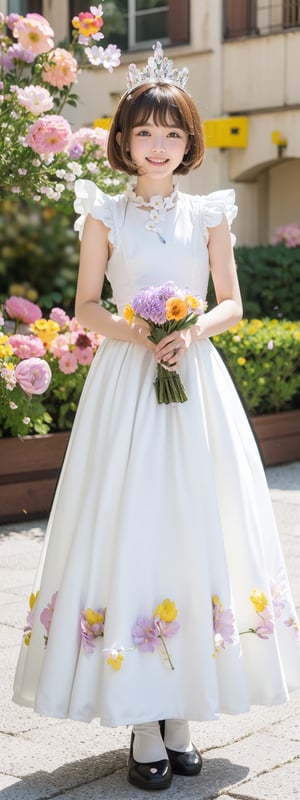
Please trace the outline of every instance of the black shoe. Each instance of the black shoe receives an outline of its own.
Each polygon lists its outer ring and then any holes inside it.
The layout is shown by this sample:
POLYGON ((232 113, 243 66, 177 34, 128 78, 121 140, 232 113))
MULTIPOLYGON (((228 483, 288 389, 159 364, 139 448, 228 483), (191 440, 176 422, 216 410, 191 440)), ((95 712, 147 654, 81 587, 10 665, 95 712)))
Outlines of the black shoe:
MULTIPOLYGON (((193 750, 189 752, 182 752, 173 750, 166 748, 172 771, 175 774, 187 776, 193 776, 199 774, 202 768, 202 758, 200 753, 194 745, 193 750)), ((163 720, 159 722, 162 738, 164 741, 165 725, 165 721, 163 720)))
POLYGON ((172 780, 172 772, 169 760, 165 759, 154 762, 146 763, 141 763, 136 761, 133 756, 133 751, 134 733, 132 732, 130 745, 130 749, 128 763, 128 781, 135 786, 142 789, 151 791, 167 789, 170 785, 172 780))

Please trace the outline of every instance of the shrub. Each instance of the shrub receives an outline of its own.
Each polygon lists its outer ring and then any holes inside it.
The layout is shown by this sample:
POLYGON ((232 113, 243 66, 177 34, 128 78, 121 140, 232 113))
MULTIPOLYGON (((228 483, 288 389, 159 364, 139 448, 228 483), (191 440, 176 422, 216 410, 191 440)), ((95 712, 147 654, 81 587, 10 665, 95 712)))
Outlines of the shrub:
POLYGON ((255 319, 250 320, 244 319, 228 331, 220 335, 213 337, 213 342, 219 351, 227 365, 246 408, 252 414, 265 414, 288 410, 300 407, 300 323, 266 318, 261 320, 255 319))
MULTIPOLYGON (((275 245, 248 247, 235 247, 235 255, 244 308, 244 314, 246 318, 257 317, 275 317, 295 320, 299 319, 300 299, 300 246, 289 248, 283 243, 275 245)), ((209 306, 215 305, 215 297, 211 282, 209 292, 209 306)))

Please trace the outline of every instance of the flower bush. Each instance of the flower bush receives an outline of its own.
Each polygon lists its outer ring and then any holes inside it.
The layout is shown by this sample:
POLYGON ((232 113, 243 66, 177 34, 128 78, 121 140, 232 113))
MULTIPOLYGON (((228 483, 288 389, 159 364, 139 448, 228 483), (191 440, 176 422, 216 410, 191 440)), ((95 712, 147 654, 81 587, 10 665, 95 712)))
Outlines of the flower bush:
POLYGON ((213 342, 224 359, 230 371, 247 411, 251 414, 268 414, 300 407, 300 322, 265 318, 248 320, 244 319, 225 333, 213 337, 213 342))
POLYGON ((0 13, 0 181, 1 195, 18 195, 37 202, 45 200, 62 203, 62 207, 71 207, 73 200, 73 185, 76 177, 91 177, 105 190, 109 184, 117 192, 125 180, 110 168, 106 159, 105 147, 107 133, 101 128, 82 128, 76 132, 72 132, 70 125, 61 113, 66 105, 76 106, 78 98, 73 89, 82 70, 102 66, 111 72, 120 62, 120 49, 111 44, 104 48, 97 43, 102 39, 103 9, 101 4, 73 18, 73 36, 67 48, 54 46, 54 32, 45 18, 38 14, 30 13, 24 16, 14 13, 7 15, 0 13))
POLYGON ((44 318, 39 306, 24 298, 13 296, 6 301, 1 313, 0 325, 0 437, 23 435, 30 433, 46 434, 50 431, 67 430, 71 428, 78 403, 88 370, 101 341, 100 336, 82 328, 74 317, 70 318, 63 309, 57 307, 52 309, 48 319, 44 318))

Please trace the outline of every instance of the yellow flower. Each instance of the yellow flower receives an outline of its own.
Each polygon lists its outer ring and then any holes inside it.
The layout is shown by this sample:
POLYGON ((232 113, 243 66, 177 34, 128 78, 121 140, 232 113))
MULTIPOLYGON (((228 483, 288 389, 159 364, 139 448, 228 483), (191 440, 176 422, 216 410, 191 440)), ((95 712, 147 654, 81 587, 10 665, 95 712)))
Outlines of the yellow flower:
POLYGON ((223 607, 218 595, 213 595, 212 600, 213 606, 217 606, 219 609, 221 611, 223 607))
POLYGON ((0 358, 4 358, 11 355, 13 353, 13 349, 9 342, 9 337, 6 335, 0 333, 0 358))
POLYGON ((46 345, 51 343, 56 337, 61 327, 56 322, 52 320, 48 320, 41 318, 34 323, 30 326, 32 330, 46 345))
POLYGON ((91 626, 104 622, 104 617, 101 612, 97 612, 93 611, 90 607, 85 612, 85 616, 87 623, 91 626))
POLYGON ((29 606, 31 610, 34 606, 37 600, 39 595, 39 591, 35 592, 37 593, 31 593, 29 600, 29 606))
POLYGON ((242 366, 246 363, 246 359, 244 357, 240 357, 237 359, 237 363, 242 366))
POLYGON ((185 302, 194 310, 198 309, 199 307, 199 302, 198 300, 195 296, 191 295, 187 295, 185 298, 185 302))
POLYGON ((258 592, 255 588, 250 596, 250 599, 255 609, 258 613, 262 612, 265 609, 268 604, 268 600, 264 592, 258 592))
POLYGON ((162 603, 158 605, 154 613, 154 617, 159 616, 163 621, 168 622, 175 620, 178 612, 175 604, 176 603, 166 598, 162 603))
POLYGON ((124 660, 124 656, 122 652, 117 650, 112 649, 107 660, 107 664, 111 666, 116 671, 121 669, 122 664, 124 660))
POLYGON ((135 313, 134 310, 130 304, 127 304, 125 307, 124 312, 123 312, 125 320, 130 324, 128 325, 132 325, 133 322, 135 317, 135 313))
POLYGON ((179 320, 183 319, 187 316, 188 312, 188 307, 186 302, 177 297, 170 297, 166 302, 166 316, 167 320, 179 320))
POLYGON ((238 332, 243 327, 244 327, 246 320, 240 320, 236 325, 231 327, 229 330, 230 333, 234 334, 238 332))
POLYGON ((24 644, 27 646, 29 646, 31 637, 31 631, 27 631, 29 632, 23 637, 24 644))

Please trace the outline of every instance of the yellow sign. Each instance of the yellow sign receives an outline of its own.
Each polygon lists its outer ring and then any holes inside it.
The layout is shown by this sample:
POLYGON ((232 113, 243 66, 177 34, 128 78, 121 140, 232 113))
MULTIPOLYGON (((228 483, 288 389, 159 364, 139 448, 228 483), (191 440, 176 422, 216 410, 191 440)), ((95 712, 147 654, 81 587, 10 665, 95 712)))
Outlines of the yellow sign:
POLYGON ((248 118, 244 116, 234 116, 230 117, 206 120, 203 123, 206 147, 225 149, 230 148, 246 148, 248 143, 248 118))
POLYGON ((103 128, 107 130, 109 129, 111 125, 112 119, 111 117, 102 117, 94 120, 93 125, 94 128, 98 127, 103 128))

